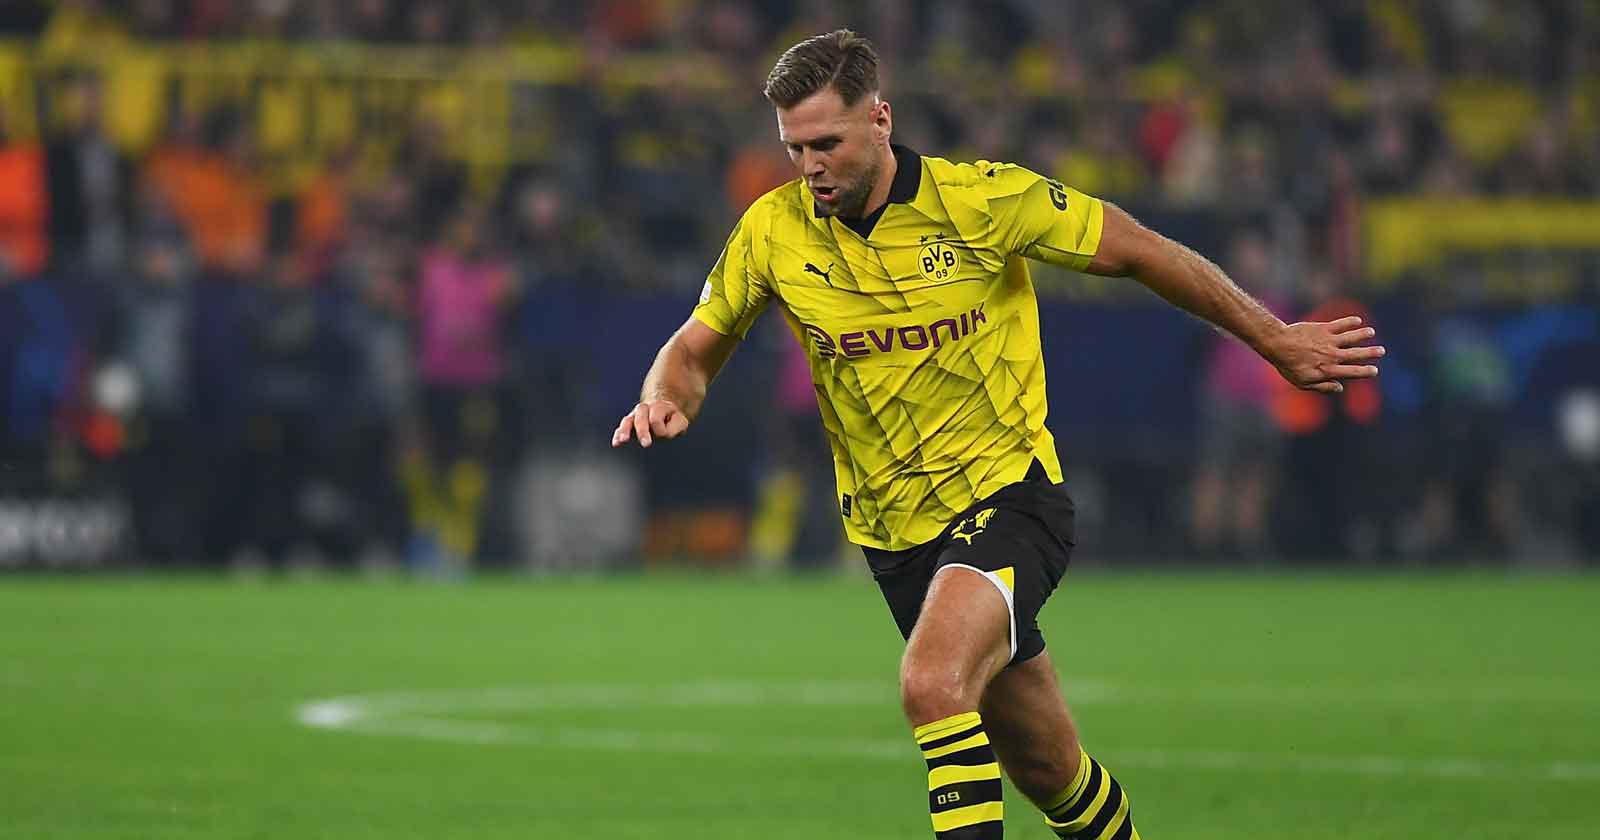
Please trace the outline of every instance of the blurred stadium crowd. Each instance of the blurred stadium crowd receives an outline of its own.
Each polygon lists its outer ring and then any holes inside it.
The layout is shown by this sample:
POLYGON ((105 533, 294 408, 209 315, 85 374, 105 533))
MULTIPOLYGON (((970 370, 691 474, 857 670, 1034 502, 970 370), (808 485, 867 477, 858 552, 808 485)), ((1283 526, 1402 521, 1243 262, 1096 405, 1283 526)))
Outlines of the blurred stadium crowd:
POLYGON ((1000 0, 487 2, 429 0, 66 0, 6 3, 0 54, 0 563, 66 563, 90 554, 164 563, 404 562, 447 571, 475 562, 581 565, 682 555, 824 562, 838 553, 831 482, 800 350, 770 317, 723 379, 699 431, 674 449, 630 459, 599 450, 658 344, 687 313, 730 224, 755 197, 792 176, 759 85, 785 45, 846 24, 878 41, 899 141, 953 159, 1013 159, 1113 201, 1214 258, 1285 318, 1366 314, 1394 351, 1383 378, 1334 400, 1286 391, 1249 351, 1163 309, 1134 283, 1039 272, 1055 425, 1097 555, 1239 558, 1572 558, 1600 556, 1600 3, 1589 0, 1331 0, 1326 3, 1000 0))

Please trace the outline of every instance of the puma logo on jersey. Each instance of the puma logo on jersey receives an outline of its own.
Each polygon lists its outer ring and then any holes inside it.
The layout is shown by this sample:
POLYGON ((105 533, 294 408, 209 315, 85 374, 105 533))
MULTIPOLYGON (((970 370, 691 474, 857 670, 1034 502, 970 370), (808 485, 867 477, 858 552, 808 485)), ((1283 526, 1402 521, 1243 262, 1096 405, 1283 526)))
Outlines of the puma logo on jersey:
POLYGON ((831 287, 831 282, 830 275, 835 263, 831 263, 826 271, 819 269, 808 261, 804 266, 804 271, 808 273, 812 273, 822 277, 831 287))
POLYGON ((995 513, 995 509, 991 508, 980 512, 970 519, 962 520, 953 531, 950 537, 964 539, 967 545, 971 545, 973 539, 984 531, 988 522, 995 513))

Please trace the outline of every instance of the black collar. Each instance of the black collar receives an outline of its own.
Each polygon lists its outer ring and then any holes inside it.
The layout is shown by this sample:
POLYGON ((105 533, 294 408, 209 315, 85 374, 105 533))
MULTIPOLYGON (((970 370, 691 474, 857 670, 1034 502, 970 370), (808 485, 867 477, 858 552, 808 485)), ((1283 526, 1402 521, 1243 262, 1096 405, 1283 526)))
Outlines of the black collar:
POLYGON ((885 203, 866 217, 855 219, 837 217, 839 222, 857 233, 863 238, 867 238, 889 205, 895 203, 908 203, 915 199, 919 191, 922 167, 920 154, 910 148, 896 144, 891 144, 891 150, 895 157, 897 169, 885 203))

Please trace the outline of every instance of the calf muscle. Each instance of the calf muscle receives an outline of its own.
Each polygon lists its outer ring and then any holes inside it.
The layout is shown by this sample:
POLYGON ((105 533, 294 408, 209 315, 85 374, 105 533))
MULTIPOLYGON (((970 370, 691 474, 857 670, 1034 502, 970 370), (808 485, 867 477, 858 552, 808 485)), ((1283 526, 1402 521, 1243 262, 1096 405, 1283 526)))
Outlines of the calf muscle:
POLYGON ((1018 790, 1041 806, 1065 789, 1076 773, 1079 756, 1078 733, 1061 692, 1054 667, 1047 652, 1003 671, 990 682, 982 698, 980 710, 999 761, 1018 790))

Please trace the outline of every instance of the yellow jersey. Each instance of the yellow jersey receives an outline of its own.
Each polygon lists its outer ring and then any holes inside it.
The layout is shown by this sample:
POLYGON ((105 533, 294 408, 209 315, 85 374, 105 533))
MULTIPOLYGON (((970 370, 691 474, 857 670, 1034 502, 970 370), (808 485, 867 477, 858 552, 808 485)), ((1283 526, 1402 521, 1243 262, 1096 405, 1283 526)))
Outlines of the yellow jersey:
POLYGON ((1037 302, 1025 258, 1034 258, 1082 271, 1098 250, 1103 220, 1102 202, 1016 165, 983 161, 961 165, 894 146, 897 168, 886 205, 864 220, 818 217, 805 183, 797 178, 754 202, 734 228, 703 289, 694 317, 720 334, 744 336, 768 303, 776 303, 807 354, 823 422, 831 447, 846 533, 855 544, 888 550, 905 549, 934 539, 955 515, 1003 486, 1023 479, 1036 458, 1054 483, 1063 480, 1053 438, 1045 425, 1047 406, 1037 302))

